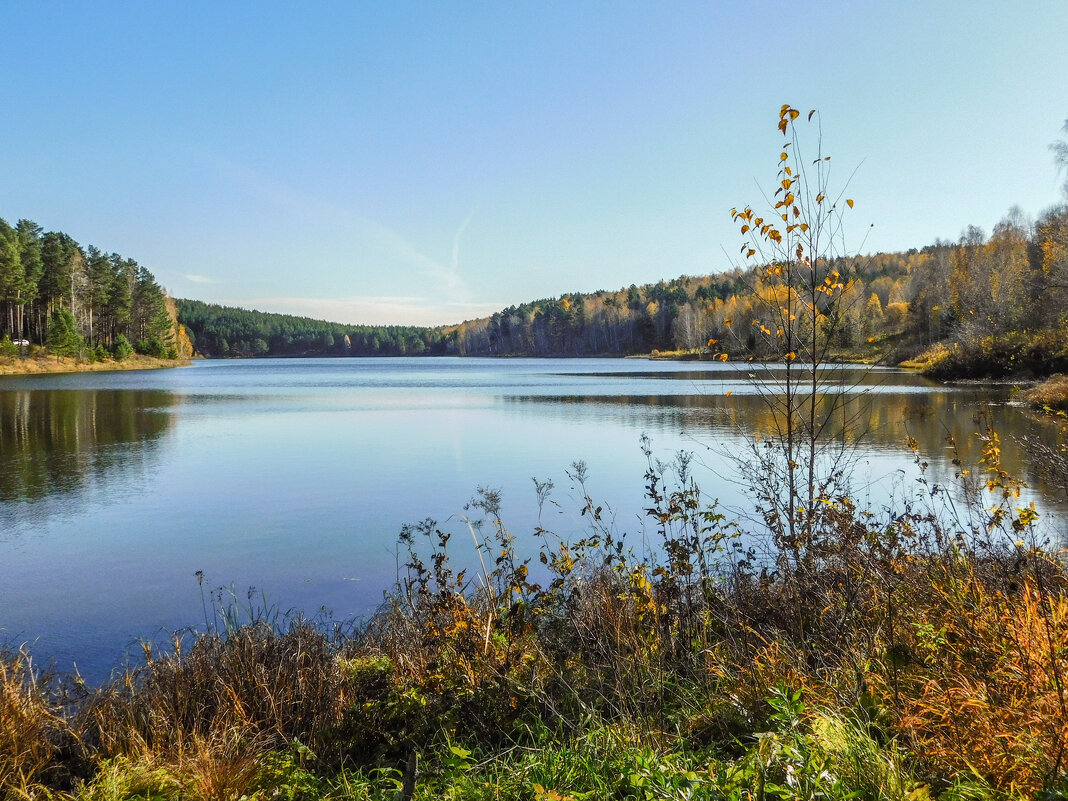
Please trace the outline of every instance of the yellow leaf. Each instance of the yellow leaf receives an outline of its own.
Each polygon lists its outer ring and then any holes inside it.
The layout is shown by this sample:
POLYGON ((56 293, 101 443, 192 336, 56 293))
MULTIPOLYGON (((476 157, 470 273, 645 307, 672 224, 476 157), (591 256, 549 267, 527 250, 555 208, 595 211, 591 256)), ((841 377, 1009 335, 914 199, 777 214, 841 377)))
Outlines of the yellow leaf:
POLYGON ((748 258, 752 257, 756 253, 755 249, 749 249, 747 253, 746 254, 746 258, 748 258))
POLYGON ((790 109, 788 113, 789 113, 790 119, 792 120, 796 119, 799 115, 800 112, 794 109, 790 109))
POLYGON ((786 119, 782 119, 777 127, 779 128, 781 132, 785 135, 787 127, 787 123, 786 119))
POLYGON ((719 359, 722 363, 723 362, 727 361, 729 357, 727 353, 723 353, 719 355, 719 359))
POLYGON ((854 205, 854 201, 851 199, 847 199, 846 202, 848 207, 852 208, 854 205))
POLYGON ((728 391, 726 394, 726 397, 730 397, 732 395, 732 391, 728 391))
POLYGON ((785 151, 780 154, 780 161, 784 161, 788 159, 788 155, 785 151))
POLYGON ((818 194, 816 201, 818 203, 822 202, 822 201, 825 197, 826 196, 822 194, 818 194))
POLYGON ((740 230, 742 234, 746 233, 750 230, 750 226, 748 225, 743 225, 740 230))
POLYGON ((718 339, 713 338, 708 340, 708 347, 710 347, 718 342, 718 339))
POLYGON ((725 319, 724 321, 724 325, 730 327, 732 324, 732 320, 730 319, 725 319))

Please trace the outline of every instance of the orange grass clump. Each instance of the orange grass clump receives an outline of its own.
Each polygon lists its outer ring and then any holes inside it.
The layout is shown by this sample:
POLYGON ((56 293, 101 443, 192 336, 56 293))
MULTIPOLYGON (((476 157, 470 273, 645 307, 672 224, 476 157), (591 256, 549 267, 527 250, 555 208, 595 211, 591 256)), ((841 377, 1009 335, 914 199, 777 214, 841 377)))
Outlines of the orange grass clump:
POLYGON ((907 641, 912 663, 898 673, 895 689, 888 680, 883 689, 896 713, 896 727, 911 742, 911 750, 931 764, 967 773, 978 773, 996 786, 1031 795, 1063 773, 1068 756, 1068 690, 1063 683, 1068 666, 1068 596, 1043 590, 1040 579, 1030 574, 1008 590, 990 590, 969 567, 962 577, 947 567, 928 587, 927 603, 915 603, 907 641))

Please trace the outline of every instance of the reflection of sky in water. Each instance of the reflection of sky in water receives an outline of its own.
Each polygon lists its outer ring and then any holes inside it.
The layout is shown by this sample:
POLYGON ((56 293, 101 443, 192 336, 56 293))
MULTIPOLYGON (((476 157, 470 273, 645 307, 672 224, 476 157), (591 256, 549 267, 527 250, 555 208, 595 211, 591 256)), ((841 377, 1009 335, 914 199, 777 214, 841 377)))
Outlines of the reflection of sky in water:
MULTIPOLYGON (((38 658, 77 662, 91 678, 101 676, 133 638, 203 621, 194 573, 202 569, 210 586, 233 583, 240 597, 253 584, 282 609, 331 607, 339 617, 367 614, 396 575, 395 536, 405 522, 460 513, 479 485, 503 490, 505 519, 522 544, 529 544, 539 512, 531 478, 556 482, 541 522, 565 537, 582 531, 578 493, 565 473, 576 459, 589 464, 589 491, 640 544, 645 467, 638 439, 647 432, 657 457, 668 462, 680 448, 697 453, 697 478, 707 497, 742 510, 747 503, 720 457, 743 450, 746 433, 767 427, 767 412, 747 373, 768 378, 762 367, 630 360, 322 359, 200 362, 188 369, 0 379, 0 412, 18 391, 65 401, 65 411, 49 418, 43 401, 32 404, 42 415, 23 453, 11 452, 7 435, 0 442, 0 464, 37 464, 44 472, 43 495, 0 494, 0 549, 9 579, 0 598, 0 639, 34 640, 38 658), (39 439, 56 435, 47 448, 39 439)), ((966 463, 978 461, 972 417, 990 411, 1002 435, 1007 468, 1027 472, 1011 440, 1038 424, 1049 438, 1056 429, 1009 405, 989 406, 1006 392, 943 388, 909 373, 834 371, 848 383, 867 375, 856 410, 863 409, 869 436, 858 456, 866 477, 855 483, 860 499, 877 506, 889 495, 881 480, 911 492, 917 475, 904 436, 916 436, 933 480, 948 480, 954 471, 942 439, 956 426, 966 463)))

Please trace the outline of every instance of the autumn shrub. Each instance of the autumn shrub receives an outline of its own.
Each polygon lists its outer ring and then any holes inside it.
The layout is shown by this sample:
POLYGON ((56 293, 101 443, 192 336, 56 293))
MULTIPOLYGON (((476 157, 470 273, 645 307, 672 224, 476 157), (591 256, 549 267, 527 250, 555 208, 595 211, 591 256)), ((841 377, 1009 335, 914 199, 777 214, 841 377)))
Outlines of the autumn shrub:
MULTIPOLYGON (((408 548, 407 572, 393 595, 361 634, 356 656, 341 660, 354 685, 352 703, 347 706, 340 730, 340 742, 348 741, 348 753, 399 759, 411 749, 426 749, 445 731, 462 730, 489 743, 509 738, 516 720, 530 710, 533 700, 531 678, 538 655, 529 631, 524 631, 522 594, 526 591, 525 572, 510 561, 516 553, 507 546, 495 570, 483 572, 481 591, 466 592, 466 570, 454 571, 448 549, 449 535, 430 520, 404 529, 401 540, 408 548), (430 549, 426 558, 420 551, 421 544, 430 549)), ((508 535, 501 525, 496 534, 507 542, 508 535)))

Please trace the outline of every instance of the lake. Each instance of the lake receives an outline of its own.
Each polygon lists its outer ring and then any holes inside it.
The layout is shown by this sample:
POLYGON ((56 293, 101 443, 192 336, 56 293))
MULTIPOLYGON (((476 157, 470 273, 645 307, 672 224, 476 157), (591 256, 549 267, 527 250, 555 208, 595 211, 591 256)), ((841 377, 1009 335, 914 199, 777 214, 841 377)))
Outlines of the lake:
MULTIPOLYGON (((742 518, 750 505, 734 478, 730 455, 744 452, 750 433, 764 430, 771 420, 759 390, 775 380, 741 365, 625 359, 351 359, 210 360, 171 370, 0 378, 0 556, 5 571, 0 597, 0 645, 28 644, 38 664, 75 665, 93 683, 138 651, 138 638, 158 639, 167 631, 206 623, 201 588, 232 587, 239 599, 313 614, 324 606, 339 620, 373 613, 397 575, 396 535, 404 524, 432 517, 470 537, 458 516, 479 486, 502 490, 504 518, 521 543, 528 542, 540 512, 532 478, 554 481, 553 495, 541 512, 544 527, 570 537, 584 530, 577 491, 567 472, 580 459, 588 465, 588 491, 641 543, 644 475, 647 464, 639 439, 648 434, 655 457, 668 461, 681 449, 695 453, 696 477, 706 495, 742 518)), ((1005 467, 1031 484, 1023 500, 1036 500, 1052 532, 1061 532, 1065 501, 1045 485, 1013 439, 1033 432, 1053 442, 1061 428, 1009 402, 1010 387, 943 386, 899 370, 842 368, 828 375, 857 386, 855 497, 877 508, 891 496, 914 492, 919 471, 904 439, 914 436, 931 481, 951 481, 956 469, 945 437, 952 435, 964 464, 979 472, 977 429, 990 419, 1002 437, 1005 467)))

